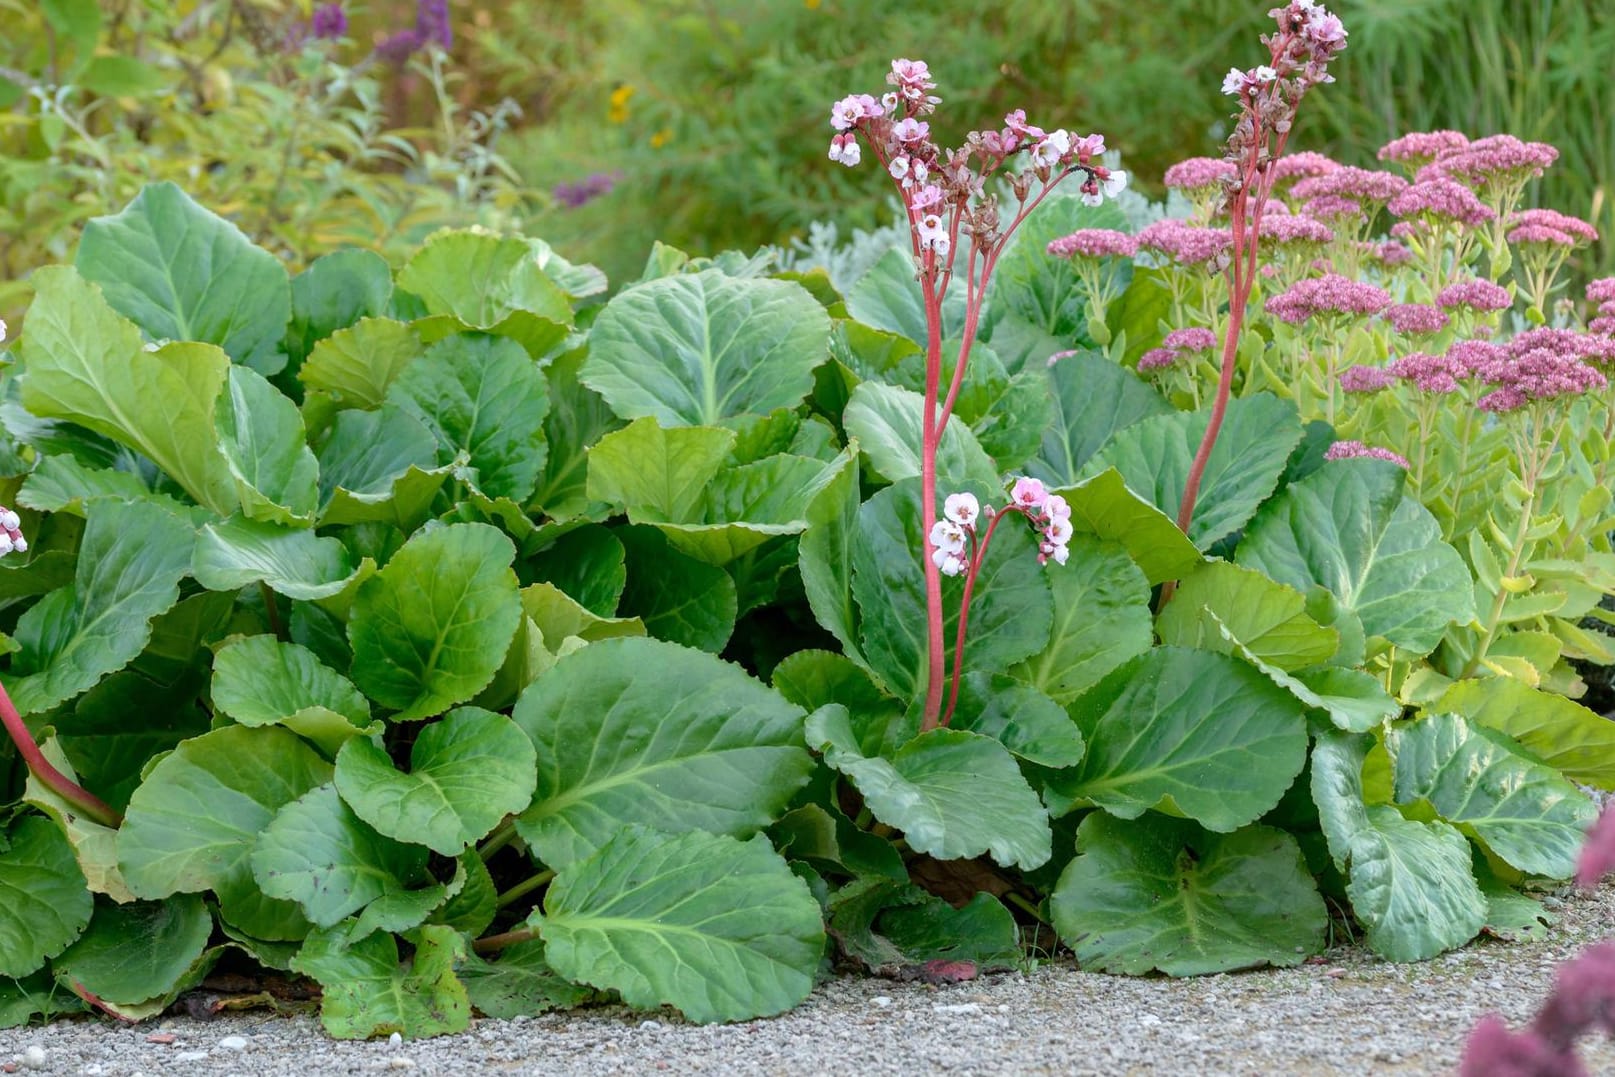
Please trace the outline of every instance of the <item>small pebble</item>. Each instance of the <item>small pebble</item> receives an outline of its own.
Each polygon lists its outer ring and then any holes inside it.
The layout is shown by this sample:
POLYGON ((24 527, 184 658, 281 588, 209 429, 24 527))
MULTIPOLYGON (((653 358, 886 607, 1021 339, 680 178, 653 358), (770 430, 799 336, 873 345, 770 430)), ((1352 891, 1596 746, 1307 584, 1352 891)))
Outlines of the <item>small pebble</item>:
POLYGON ((1327 970, 1325 974, 1328 978, 1337 979, 1345 976, 1347 972, 1346 968, 1338 967, 1334 967, 1327 970))
POLYGON ((390 1034, 388 1041, 388 1047, 395 1049, 400 1048, 403 1042, 403 1038, 400 1032, 395 1031, 390 1034))
POLYGON ((661 1022, 654 1020, 645 1020, 640 1023, 638 1027, 642 1030, 660 1030, 663 1026, 661 1022))
POLYGON ((938 1004, 933 1007, 934 1012, 949 1014, 972 1014, 981 1012, 981 1005, 973 1002, 960 1004, 938 1004))
POLYGON ((1161 1023, 1161 1019, 1157 1015, 1150 1013, 1146 1013, 1140 1017, 1140 1023, 1146 1027, 1152 1027, 1157 1026, 1161 1023))
POLYGON ((218 1046, 224 1049, 234 1051, 240 1051, 245 1050, 248 1046, 248 1040, 244 1037, 237 1035, 225 1036, 220 1040, 218 1046))
POLYGON ((177 1036, 172 1033, 154 1033, 146 1037, 146 1042, 161 1045, 170 1045, 177 1042, 177 1036))
POLYGON ((200 1061, 205 1059, 209 1056, 207 1051, 194 1050, 181 1052, 174 1056, 177 1061, 188 1062, 200 1061))
POLYGON ((406 1056, 394 1056, 388 1060, 387 1066, 392 1069, 400 1070, 413 1068, 415 1064, 413 1060, 406 1056))
POLYGON ((45 1050, 37 1045, 31 1045, 25 1049, 22 1058, 22 1067, 29 1069, 42 1069, 46 1063, 47 1058, 45 1050))
POLYGON ((893 1003, 892 998, 885 996, 876 996, 869 999, 872 1005, 882 1008, 890 1007, 893 1003))

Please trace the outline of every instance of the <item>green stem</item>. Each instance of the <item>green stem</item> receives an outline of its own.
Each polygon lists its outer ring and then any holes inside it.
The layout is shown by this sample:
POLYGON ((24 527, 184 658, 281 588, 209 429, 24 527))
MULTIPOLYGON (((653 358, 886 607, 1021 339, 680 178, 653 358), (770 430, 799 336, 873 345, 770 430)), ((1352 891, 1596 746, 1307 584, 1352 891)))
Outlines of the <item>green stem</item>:
POLYGON ((522 942, 531 941, 540 937, 536 928, 522 928, 474 940, 472 947, 473 951, 480 954, 492 953, 522 942))
POLYGON ((260 581, 259 588, 265 606, 267 617, 271 631, 276 638, 284 642, 289 640, 286 630, 279 613, 276 595, 266 582, 260 581))
POLYGON ((493 855, 510 843, 517 835, 515 817, 511 816, 506 818, 478 848, 478 855, 485 863, 489 861, 493 855))
POLYGON ((502 909, 518 900, 527 894, 547 884, 554 878, 555 874, 553 870, 546 869, 526 879, 497 896, 496 906, 502 909))
POLYGON ((1010 904, 1020 909, 1041 923, 1048 925, 1049 921, 1033 903, 1017 892, 1009 891, 1002 897, 1010 904))

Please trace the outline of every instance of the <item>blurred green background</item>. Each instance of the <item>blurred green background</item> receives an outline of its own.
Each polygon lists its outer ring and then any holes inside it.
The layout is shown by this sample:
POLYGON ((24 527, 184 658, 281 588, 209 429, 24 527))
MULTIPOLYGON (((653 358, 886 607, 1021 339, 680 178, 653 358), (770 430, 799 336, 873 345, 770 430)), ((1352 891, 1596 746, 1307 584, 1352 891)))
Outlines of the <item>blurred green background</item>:
MULTIPOLYGON (((316 5, 294 0, 0 0, 0 315, 16 316, 32 267, 67 256, 84 218, 117 209, 145 181, 173 179, 294 263, 354 242, 395 256, 438 226, 475 222, 544 237, 571 259, 597 262, 616 282, 636 276, 654 239, 698 253, 786 242, 816 220, 869 228, 886 215, 886 187, 868 168, 847 170, 826 160, 829 103, 848 92, 880 93, 890 57, 927 59, 945 100, 937 131, 947 143, 1019 106, 1037 123, 1103 133, 1143 190, 1158 194, 1163 169, 1184 156, 1218 153, 1230 106, 1217 87, 1225 69, 1260 62, 1269 0, 1005 0, 993 5, 944 0, 446 0, 453 44, 394 64, 374 51, 418 23, 418 0, 348 2, 345 40, 300 44, 299 30, 316 5)), ((1503 132, 1556 144, 1563 156, 1529 200, 1593 220, 1605 237, 1578 268, 1585 275, 1615 269, 1615 208, 1607 194, 1615 171, 1615 7, 1606 0, 1339 0, 1351 41, 1330 85, 1308 98, 1293 148, 1324 151, 1347 163, 1372 164, 1377 146, 1404 132, 1452 126, 1473 136, 1503 132)))

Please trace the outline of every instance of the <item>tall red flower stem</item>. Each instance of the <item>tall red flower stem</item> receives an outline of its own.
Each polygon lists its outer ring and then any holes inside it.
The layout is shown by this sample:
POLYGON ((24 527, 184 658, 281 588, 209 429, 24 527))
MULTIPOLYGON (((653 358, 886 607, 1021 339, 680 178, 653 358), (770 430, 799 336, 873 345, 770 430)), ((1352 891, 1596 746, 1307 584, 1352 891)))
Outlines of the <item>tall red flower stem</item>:
POLYGON ((954 661, 950 679, 951 683, 947 706, 940 723, 944 727, 949 726, 956 707, 960 685, 969 609, 976 579, 983 564, 987 550, 997 526, 1004 517, 1011 514, 1027 515, 1019 506, 1011 505, 993 515, 979 541, 973 541, 972 557, 965 577, 954 647, 954 661))
POLYGON ((121 821, 121 815, 104 802, 63 774, 44 756, 3 686, 0 686, 0 721, 32 774, 82 815, 104 826, 117 827, 121 821))

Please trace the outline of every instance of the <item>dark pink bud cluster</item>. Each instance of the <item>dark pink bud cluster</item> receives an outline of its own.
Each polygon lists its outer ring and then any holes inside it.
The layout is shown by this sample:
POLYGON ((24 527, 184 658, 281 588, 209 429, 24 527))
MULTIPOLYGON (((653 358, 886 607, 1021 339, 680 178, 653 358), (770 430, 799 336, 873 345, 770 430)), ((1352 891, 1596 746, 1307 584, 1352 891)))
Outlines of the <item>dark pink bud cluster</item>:
POLYGON ((1437 305, 1448 310, 1462 306, 1481 311, 1496 311, 1506 309, 1512 305, 1512 298, 1506 289, 1488 281, 1473 279, 1454 283, 1442 289, 1437 296, 1437 305))
POLYGON ((1391 214, 1400 218, 1421 217, 1440 218, 1473 227, 1494 219, 1497 214, 1481 202, 1478 196, 1469 188, 1454 180, 1445 178, 1432 178, 1416 182, 1389 201, 1388 208, 1391 214))
MULTIPOLYGON (((1335 232, 1320 221, 1303 214, 1291 214, 1286 212, 1264 215, 1262 226, 1262 239, 1280 245, 1328 244, 1335 239, 1335 232)), ((1278 202, 1268 202, 1268 207, 1283 206, 1278 202)))
POLYGON ((1190 327, 1171 331, 1165 336, 1162 346, 1146 351, 1138 360, 1138 371, 1145 373, 1173 368, 1182 358, 1211 350, 1217 346, 1217 335, 1211 330, 1203 327, 1190 327))
POLYGON ((1273 181, 1275 186, 1292 181, 1325 175, 1341 167, 1339 163, 1322 154, 1310 151, 1304 151, 1285 155, 1270 163, 1267 170, 1273 181))
POLYGON ((1558 969, 1553 993, 1527 1027, 1512 1033, 1500 1016, 1490 1013, 1479 1022, 1469 1037, 1460 1066, 1460 1077, 1586 1077, 1587 1071, 1575 1053, 1575 1042, 1588 1031, 1602 1031, 1606 1036, 1615 1037, 1615 941, 1606 941, 1590 947, 1558 969))
POLYGON ((1462 133, 1451 130, 1436 130, 1438 131, 1409 133, 1389 142, 1378 151, 1378 159, 1392 161, 1416 167, 1427 163, 1444 154, 1456 152, 1469 146, 1469 139, 1462 133))
POLYGON ((1324 459, 1330 461, 1359 458, 1366 458, 1380 460, 1395 464, 1406 470, 1410 467, 1409 461, 1404 457, 1388 449, 1367 445, 1360 440, 1335 441, 1325 452, 1324 459))
POLYGON ((1511 215, 1508 221, 1510 229, 1506 237, 1510 243, 1570 247, 1597 241, 1599 234, 1595 227, 1587 222, 1549 209, 1530 209, 1511 215))
POLYGON ((1611 302, 1615 302, 1615 277, 1606 277, 1591 280, 1586 288, 1585 294, 1588 301, 1600 304, 1611 302))
POLYGON ((1509 355, 1519 357, 1539 349, 1546 349, 1558 355, 1606 367, 1615 365, 1615 342, 1605 336, 1594 334, 1581 334, 1569 329, 1544 326, 1521 332, 1508 343, 1507 350, 1509 355))
POLYGON ((1358 202, 1381 204, 1389 202, 1409 186, 1407 179, 1389 172, 1363 169, 1351 166, 1340 166, 1322 175, 1306 178, 1295 184, 1291 193, 1297 199, 1311 199, 1328 196, 1348 198, 1358 202))
POLYGON ((1299 324, 1317 315, 1343 314, 1366 315, 1376 314, 1391 304, 1390 294, 1377 286, 1328 272, 1323 276, 1299 281, 1287 290, 1267 300, 1264 308, 1269 314, 1291 324, 1299 324))
POLYGON ((1461 381, 1472 375, 1473 368, 1451 354, 1439 355, 1420 352, 1414 352, 1399 357, 1392 361, 1387 368, 1390 374, 1400 380, 1411 383, 1423 393, 1448 394, 1458 391, 1461 381))
POLYGON ((1365 218, 1366 214, 1361 205, 1355 200, 1344 196, 1332 195, 1325 195, 1307 200, 1301 207, 1302 214, 1325 221, 1331 222, 1338 226, 1350 220, 1360 220, 1365 218))
POLYGON ((1487 363, 1505 359, 1509 353, 1505 346, 1481 339, 1467 339, 1454 342, 1448 349, 1446 354, 1447 360, 1464 372, 1461 376, 1468 377, 1487 363))
POLYGON ((1615 806, 1607 806, 1589 831, 1579 857, 1576 879, 1579 886, 1590 889, 1596 886, 1604 875, 1615 871, 1615 806))
POLYGON ((1150 225, 1137 234, 1138 247, 1166 255, 1183 265, 1197 265, 1218 259, 1232 246, 1232 236, 1229 230, 1191 226, 1176 218, 1165 218, 1150 225))
POLYGON ((1389 241, 1376 244, 1372 243, 1366 244, 1367 251, 1373 259, 1388 267, 1393 267, 1407 264, 1413 260, 1413 252, 1406 246, 1398 242, 1389 241))
POLYGON ((1194 157, 1179 162, 1169 167, 1162 178, 1165 187, 1193 194, 1201 194, 1219 190, 1237 177, 1237 170, 1230 161, 1206 157, 1194 157))
POLYGON ((1385 390, 1395 383, 1396 378, 1388 369, 1364 365, 1353 365, 1339 375, 1339 385, 1344 392, 1356 394, 1370 394, 1385 390))
POLYGON ((1134 237, 1120 231, 1105 229, 1082 229, 1049 242, 1046 249, 1048 254, 1058 257, 1081 257, 1093 259, 1108 257, 1130 257, 1136 252, 1138 244, 1134 237))
POLYGON ((1467 147, 1444 154, 1420 171, 1418 179, 1448 176, 1476 187, 1505 186, 1540 176, 1558 157, 1558 150, 1550 145, 1538 142, 1525 142, 1511 135, 1504 134, 1491 136, 1471 142, 1467 147))
POLYGON ((1577 357, 1546 347, 1537 347, 1522 353, 1484 364, 1475 370, 1481 380, 1498 387, 1475 402, 1478 408, 1495 413, 1504 413, 1516 410, 1531 402, 1553 400, 1608 387, 1604 375, 1577 357))
POLYGON ((1397 332, 1405 335, 1420 336, 1433 334, 1447 327, 1449 318, 1439 307, 1427 304, 1394 304, 1382 313, 1397 332))

